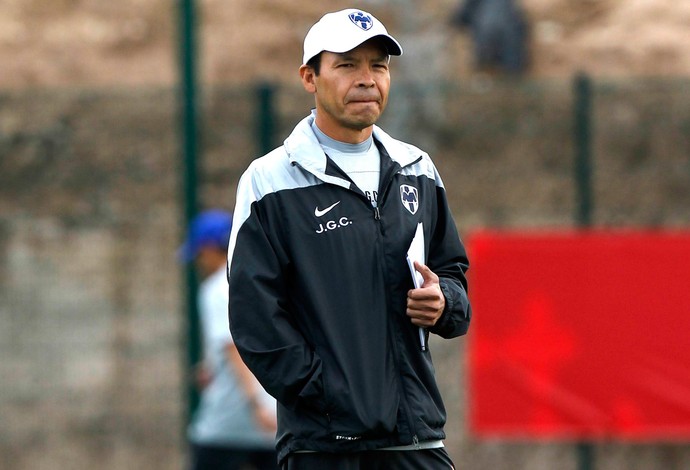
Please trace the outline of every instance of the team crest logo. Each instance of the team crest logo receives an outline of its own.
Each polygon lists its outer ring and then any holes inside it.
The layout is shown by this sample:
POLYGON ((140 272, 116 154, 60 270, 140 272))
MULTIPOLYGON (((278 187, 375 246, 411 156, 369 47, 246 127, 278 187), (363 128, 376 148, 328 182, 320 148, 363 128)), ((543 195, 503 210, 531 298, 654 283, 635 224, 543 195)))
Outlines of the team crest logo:
POLYGON ((366 31, 372 28, 373 24, 372 17, 362 12, 353 12, 348 15, 350 20, 356 25, 363 30, 366 31))
POLYGON ((417 211, 419 205, 418 192, 417 188, 409 185, 403 184, 400 188, 401 201, 403 205, 410 213, 414 215, 417 211))

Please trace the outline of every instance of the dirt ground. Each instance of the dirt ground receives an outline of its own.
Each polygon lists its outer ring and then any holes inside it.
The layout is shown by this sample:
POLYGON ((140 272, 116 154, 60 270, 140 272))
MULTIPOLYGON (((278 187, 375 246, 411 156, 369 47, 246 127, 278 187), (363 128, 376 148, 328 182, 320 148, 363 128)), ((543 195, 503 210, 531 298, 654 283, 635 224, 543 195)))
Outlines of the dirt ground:
MULTIPOLYGON (((159 0, 3 0, 0 4, 0 88, 96 86, 172 85, 177 81, 179 2, 159 0)), ((674 0, 521 0, 530 23, 531 77, 568 77, 580 69, 603 77, 648 76, 689 76, 690 69, 690 2, 674 0)), ((352 6, 350 1, 313 2, 285 0, 197 0, 199 68, 202 80, 209 82, 238 83, 253 79, 290 80, 296 77, 302 38, 309 25, 325 11, 352 6)), ((374 13, 417 54, 442 43, 447 59, 442 73, 455 77, 473 74, 468 33, 449 27, 448 17, 459 2, 455 0, 361 0, 357 5, 374 13), (431 36, 442 39, 436 42, 424 41, 431 36)))

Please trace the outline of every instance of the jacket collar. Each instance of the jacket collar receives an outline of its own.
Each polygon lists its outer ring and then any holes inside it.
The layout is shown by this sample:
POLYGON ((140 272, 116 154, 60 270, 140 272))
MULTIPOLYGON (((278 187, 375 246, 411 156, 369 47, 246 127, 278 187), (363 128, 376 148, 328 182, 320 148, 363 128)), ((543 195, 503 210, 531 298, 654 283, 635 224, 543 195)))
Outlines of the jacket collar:
MULTIPOLYGON (((284 146, 291 164, 297 164, 306 170, 316 175, 322 180, 343 186, 349 187, 350 182, 336 176, 326 174, 327 159, 311 127, 315 117, 315 112, 313 109, 311 114, 300 121, 285 141, 284 146)), ((391 159, 404 167, 417 161, 422 154, 420 150, 405 144, 391 137, 378 126, 374 126, 373 133, 374 139, 383 145, 391 159)))

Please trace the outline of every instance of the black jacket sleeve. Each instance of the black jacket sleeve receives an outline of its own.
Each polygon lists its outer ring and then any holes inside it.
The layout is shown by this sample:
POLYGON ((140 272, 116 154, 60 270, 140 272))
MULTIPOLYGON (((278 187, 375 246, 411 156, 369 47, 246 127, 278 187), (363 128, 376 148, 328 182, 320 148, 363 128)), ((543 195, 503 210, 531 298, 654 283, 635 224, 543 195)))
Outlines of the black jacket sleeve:
POLYGON ((285 406, 292 408, 302 405, 320 409, 324 407, 322 385, 322 362, 296 327, 289 311, 287 288, 284 273, 285 267, 284 254, 270 235, 271 230, 263 225, 261 203, 254 200, 253 192, 245 180, 240 182, 235 213, 236 235, 231 240, 229 251, 229 316, 231 333, 242 358, 266 390, 285 406))
POLYGON ((437 189, 437 215, 431 239, 427 262, 431 270, 439 276, 440 286, 446 301, 446 305, 443 314, 434 327, 430 328, 430 332, 437 334, 445 338, 451 338, 463 335, 468 331, 471 315, 471 310, 467 290, 468 286, 465 273, 469 267, 469 262, 465 248, 460 239, 451 213, 448 205, 445 190, 440 185, 437 189))

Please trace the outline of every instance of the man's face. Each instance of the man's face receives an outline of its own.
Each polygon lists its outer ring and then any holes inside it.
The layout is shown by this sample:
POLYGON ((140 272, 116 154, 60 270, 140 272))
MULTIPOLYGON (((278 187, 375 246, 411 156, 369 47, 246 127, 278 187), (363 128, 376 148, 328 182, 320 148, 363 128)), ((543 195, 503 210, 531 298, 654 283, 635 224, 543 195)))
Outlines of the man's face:
POLYGON ((379 118, 386 107, 390 85, 389 57, 386 49, 374 38, 362 44, 353 50, 343 53, 322 52, 320 74, 316 76, 312 68, 303 66, 300 71, 305 89, 315 95, 317 124, 322 131, 334 139, 346 142, 358 143, 366 139, 371 133, 371 127, 379 118))
POLYGON ((215 272, 226 263, 226 255, 224 251, 212 245, 205 245, 200 247, 194 260, 195 265, 198 272, 202 279, 207 277, 215 272))

